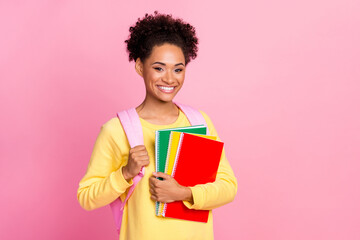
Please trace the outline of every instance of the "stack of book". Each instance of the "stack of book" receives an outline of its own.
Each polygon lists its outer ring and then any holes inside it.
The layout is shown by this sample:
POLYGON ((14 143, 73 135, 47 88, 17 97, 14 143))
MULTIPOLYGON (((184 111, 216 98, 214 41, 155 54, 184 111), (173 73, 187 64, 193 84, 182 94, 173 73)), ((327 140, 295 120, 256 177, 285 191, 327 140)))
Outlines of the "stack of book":
MULTIPOLYGON (((155 146, 156 171, 165 173, 172 176, 180 185, 190 187, 199 184, 204 184, 215 181, 218 168, 224 144, 223 142, 217 140, 217 136, 210 136, 206 135, 207 130, 205 125, 197 125, 195 126, 183 127, 179 128, 165 129, 156 131, 155 146)), ((190 209, 185 206, 182 201, 177 201, 170 203, 164 203, 156 202, 156 207, 155 211, 157 216, 202 222, 207 222, 208 218, 209 210, 200 210, 190 209)))

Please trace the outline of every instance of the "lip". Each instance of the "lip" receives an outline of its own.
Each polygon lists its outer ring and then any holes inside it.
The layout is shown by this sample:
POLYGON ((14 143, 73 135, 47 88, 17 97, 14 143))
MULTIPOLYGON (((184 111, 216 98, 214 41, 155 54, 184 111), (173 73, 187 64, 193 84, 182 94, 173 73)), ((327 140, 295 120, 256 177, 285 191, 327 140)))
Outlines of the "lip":
POLYGON ((164 93, 173 93, 175 91, 176 87, 177 86, 170 86, 156 85, 159 90, 164 93), (165 90, 160 88, 161 87, 173 87, 174 89, 170 91, 165 90))

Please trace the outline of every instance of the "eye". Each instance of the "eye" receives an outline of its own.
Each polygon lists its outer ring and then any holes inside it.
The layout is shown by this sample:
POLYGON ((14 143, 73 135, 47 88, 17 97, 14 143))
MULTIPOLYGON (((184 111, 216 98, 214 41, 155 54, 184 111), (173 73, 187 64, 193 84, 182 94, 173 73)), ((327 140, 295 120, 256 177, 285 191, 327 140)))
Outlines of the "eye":
POLYGON ((162 71, 163 69, 159 67, 158 67, 153 68, 159 71, 162 71))
POLYGON ((176 69, 176 70, 174 71, 178 73, 182 71, 182 69, 176 69))

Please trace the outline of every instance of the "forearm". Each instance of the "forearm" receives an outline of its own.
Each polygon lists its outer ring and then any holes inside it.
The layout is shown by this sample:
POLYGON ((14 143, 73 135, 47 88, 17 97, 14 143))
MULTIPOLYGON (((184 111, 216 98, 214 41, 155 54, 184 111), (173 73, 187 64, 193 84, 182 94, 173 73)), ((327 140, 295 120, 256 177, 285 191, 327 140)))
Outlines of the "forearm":
POLYGON ((211 210, 218 207, 222 206, 233 201, 236 195, 237 189, 237 183, 233 181, 230 182, 219 179, 212 183, 200 184, 190 188, 192 192, 192 198, 193 198, 192 202, 186 200, 184 203, 187 207, 191 209, 206 210, 211 210))
POLYGON ((122 174, 122 168, 120 168, 113 172, 107 177, 103 178, 95 177, 90 178, 80 182, 77 194, 77 197, 80 204, 85 210, 91 210, 107 205, 112 202, 122 194, 133 184, 132 180, 127 181, 122 174))

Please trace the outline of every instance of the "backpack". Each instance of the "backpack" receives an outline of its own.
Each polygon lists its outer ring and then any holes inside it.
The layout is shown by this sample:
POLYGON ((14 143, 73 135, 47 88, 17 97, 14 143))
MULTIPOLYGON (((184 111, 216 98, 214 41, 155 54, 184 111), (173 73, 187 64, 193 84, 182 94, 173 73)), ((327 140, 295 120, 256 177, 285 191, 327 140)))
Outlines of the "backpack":
MULTIPOLYGON (((129 143, 131 148, 132 148, 138 145, 144 145, 142 128, 140 120, 135 108, 131 108, 117 113, 117 115, 122 125, 127 137, 129 143)), ((124 202, 121 201, 120 197, 111 203, 110 204, 118 234, 120 234, 123 212, 126 203, 128 199, 129 199, 137 184, 142 178, 145 172, 145 168, 143 166, 138 175, 133 178, 133 185, 130 187, 124 202)), ((187 105, 185 105, 174 102, 184 113, 188 119, 191 125, 203 125, 207 126, 205 119, 199 111, 187 105)), ((207 128, 207 135, 209 130, 207 128)))

